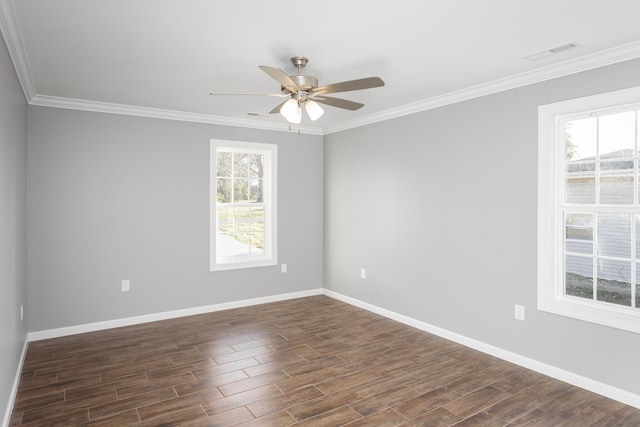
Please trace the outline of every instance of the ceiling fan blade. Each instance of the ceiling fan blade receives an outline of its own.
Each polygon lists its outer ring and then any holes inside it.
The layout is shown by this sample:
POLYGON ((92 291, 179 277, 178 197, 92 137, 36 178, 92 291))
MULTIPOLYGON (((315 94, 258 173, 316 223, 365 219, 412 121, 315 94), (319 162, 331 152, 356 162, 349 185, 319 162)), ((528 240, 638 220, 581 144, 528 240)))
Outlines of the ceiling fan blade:
POLYGON ((323 96, 319 96, 312 99, 318 103, 328 105, 353 111, 363 108, 364 104, 352 101, 336 98, 323 96))
POLYGON ((297 92, 299 89, 297 85, 283 70, 276 68, 265 66, 259 66, 260 69, 266 73, 275 80, 283 87, 288 91, 292 93, 297 92))
POLYGON ((214 96, 235 96, 239 95, 258 96, 262 96, 281 97, 287 97, 290 95, 288 94, 284 94, 264 93, 209 93, 209 95, 214 96))
POLYGON ((384 86, 384 81, 378 77, 369 77, 366 78, 336 83, 318 87, 311 90, 309 94, 319 94, 332 93, 352 91, 384 86))
POLYGON ((275 114, 280 112, 280 110, 284 104, 288 101, 288 99, 279 104, 271 110, 268 114, 275 114))

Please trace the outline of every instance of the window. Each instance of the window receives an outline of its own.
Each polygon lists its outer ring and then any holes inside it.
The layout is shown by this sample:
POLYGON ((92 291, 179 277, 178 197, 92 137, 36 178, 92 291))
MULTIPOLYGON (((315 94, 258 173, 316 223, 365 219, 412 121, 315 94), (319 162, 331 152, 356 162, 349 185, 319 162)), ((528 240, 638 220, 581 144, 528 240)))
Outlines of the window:
POLYGON ((211 165, 210 248, 210 271, 277 265, 276 203, 276 177, 277 145, 217 140, 212 139, 210 149, 211 165))
POLYGON ((640 153, 639 149, 640 103, 640 87, 638 87, 543 106, 539 107, 538 204, 538 309, 630 331, 640 332, 640 153))

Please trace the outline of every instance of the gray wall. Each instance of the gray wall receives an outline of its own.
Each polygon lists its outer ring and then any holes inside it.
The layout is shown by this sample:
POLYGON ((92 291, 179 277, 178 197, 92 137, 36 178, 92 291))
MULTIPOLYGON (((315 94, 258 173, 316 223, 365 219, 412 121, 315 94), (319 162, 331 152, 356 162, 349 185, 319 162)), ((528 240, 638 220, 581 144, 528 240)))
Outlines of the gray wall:
POLYGON ((325 288, 572 372, 640 395, 637 371, 640 340, 636 334, 536 311, 537 185, 537 109, 538 105, 622 88, 640 85, 640 61, 632 61, 435 109, 326 136, 325 141, 325 288), (514 320, 514 304, 526 305, 526 322, 514 320), (367 268, 367 280, 360 280, 360 267, 367 268))
POLYGON ((26 229, 25 225, 26 213, 26 129, 27 111, 26 102, 3 40, 0 42, 0 271, 0 414, 4 414, 20 360, 22 349, 26 340, 26 321, 20 322, 20 306, 24 304, 26 310, 26 229))
POLYGON ((28 214, 29 331, 37 331, 306 290, 321 288, 323 283, 323 141, 321 136, 303 135, 107 114, 30 106, 28 112, 28 214), (288 264, 288 273, 282 274, 279 266, 210 273, 209 268, 209 138, 278 143, 278 259, 288 264), (123 294, 120 289, 123 278, 131 280, 131 291, 123 294))

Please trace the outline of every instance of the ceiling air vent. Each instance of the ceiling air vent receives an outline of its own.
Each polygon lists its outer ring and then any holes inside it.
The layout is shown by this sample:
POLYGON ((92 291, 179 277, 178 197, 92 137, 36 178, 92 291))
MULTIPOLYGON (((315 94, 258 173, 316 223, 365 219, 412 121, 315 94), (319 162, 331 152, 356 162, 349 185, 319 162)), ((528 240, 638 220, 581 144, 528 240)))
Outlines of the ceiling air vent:
POLYGON ((563 45, 539 52, 526 56, 524 58, 531 61, 535 61, 547 57, 569 50, 580 46, 577 42, 572 42, 563 45))

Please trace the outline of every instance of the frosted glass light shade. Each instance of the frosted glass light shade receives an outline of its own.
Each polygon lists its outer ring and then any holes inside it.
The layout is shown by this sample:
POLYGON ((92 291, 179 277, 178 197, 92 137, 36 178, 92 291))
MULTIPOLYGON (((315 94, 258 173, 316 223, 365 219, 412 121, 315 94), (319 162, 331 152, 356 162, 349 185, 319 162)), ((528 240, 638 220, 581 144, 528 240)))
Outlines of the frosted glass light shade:
POLYGON ((295 121, 298 116, 301 116, 301 113, 299 113, 300 108, 297 100, 292 98, 284 103, 280 110, 281 115, 286 118, 289 122, 294 123, 300 123, 301 117, 297 122, 295 121))
POLYGON ((311 120, 314 121, 318 119, 323 115, 324 111, 320 105, 314 101, 312 100, 308 100, 305 104, 305 108, 308 115, 311 120))
POLYGON ((290 123, 297 124, 301 123, 302 114, 302 110, 300 106, 301 105, 297 105, 295 112, 291 117, 287 118, 287 119, 290 123))

